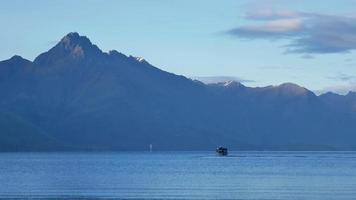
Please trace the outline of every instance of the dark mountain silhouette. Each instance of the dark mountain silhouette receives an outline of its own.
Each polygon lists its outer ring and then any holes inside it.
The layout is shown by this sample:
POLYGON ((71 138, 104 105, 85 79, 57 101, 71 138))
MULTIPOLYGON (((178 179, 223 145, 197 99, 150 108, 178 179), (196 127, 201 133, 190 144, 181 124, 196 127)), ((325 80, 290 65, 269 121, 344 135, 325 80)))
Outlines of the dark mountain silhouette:
POLYGON ((308 90, 292 83, 287 83, 277 86, 251 88, 234 81, 207 85, 190 79, 160 70, 143 59, 124 55, 114 50, 107 53, 103 52, 87 38, 76 33, 70 33, 51 49, 40 55, 32 62, 16 56, 4 61, 0 62, 0 89, 2 96, 0 100, 0 151, 26 151, 117 150, 147 150, 150 143, 157 150, 211 150, 220 144, 235 149, 264 150, 356 150, 356 96, 354 92, 344 96, 329 93, 319 96, 308 90))

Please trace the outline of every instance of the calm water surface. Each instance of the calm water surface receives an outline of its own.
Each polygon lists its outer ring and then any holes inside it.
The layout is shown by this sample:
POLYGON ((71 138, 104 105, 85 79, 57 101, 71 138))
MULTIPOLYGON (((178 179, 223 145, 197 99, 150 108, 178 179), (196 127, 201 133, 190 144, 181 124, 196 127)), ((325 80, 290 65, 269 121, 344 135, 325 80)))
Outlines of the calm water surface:
POLYGON ((23 199, 152 199, 220 199, 267 200, 356 200, 356 152, 231 152, 229 157, 219 157, 211 152, 167 152, 155 153, 134 152, 130 153, 0 153, 0 198, 23 199))

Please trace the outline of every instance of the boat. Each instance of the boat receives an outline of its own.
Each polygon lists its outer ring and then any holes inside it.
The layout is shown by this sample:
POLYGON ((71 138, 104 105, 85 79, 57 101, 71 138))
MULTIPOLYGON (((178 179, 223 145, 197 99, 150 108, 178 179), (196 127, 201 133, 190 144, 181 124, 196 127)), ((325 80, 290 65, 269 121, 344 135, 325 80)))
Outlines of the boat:
POLYGON ((219 146, 221 147, 216 148, 216 153, 221 156, 227 156, 228 154, 228 149, 225 147, 219 146))

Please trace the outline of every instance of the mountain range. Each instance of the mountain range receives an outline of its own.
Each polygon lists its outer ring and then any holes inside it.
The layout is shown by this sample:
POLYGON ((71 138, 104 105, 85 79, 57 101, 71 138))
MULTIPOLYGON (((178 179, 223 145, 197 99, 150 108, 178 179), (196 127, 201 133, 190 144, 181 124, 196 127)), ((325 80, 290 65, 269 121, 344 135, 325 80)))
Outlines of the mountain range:
POLYGON ((307 89, 292 83, 285 83, 278 86, 272 86, 251 88, 235 81, 207 84, 158 69, 144 59, 125 55, 116 51, 103 52, 86 37, 75 33, 69 33, 48 51, 41 54, 32 61, 16 56, 0 62, 0 151, 137 151, 148 150, 150 144, 157 150, 210 150, 221 144, 235 150, 356 150, 356 92, 351 92, 346 95, 340 95, 329 92, 319 96, 307 89))

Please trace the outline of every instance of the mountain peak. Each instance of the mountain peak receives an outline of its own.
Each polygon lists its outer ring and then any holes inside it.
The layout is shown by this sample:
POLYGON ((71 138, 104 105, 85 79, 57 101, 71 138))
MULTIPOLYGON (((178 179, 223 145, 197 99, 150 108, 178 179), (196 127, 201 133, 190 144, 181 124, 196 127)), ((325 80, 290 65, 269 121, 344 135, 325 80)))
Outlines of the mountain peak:
POLYGON ((20 64, 18 65, 24 64, 28 64, 32 62, 18 55, 15 55, 13 56, 9 59, 2 62, 10 63, 14 65, 20 64))
POLYGON ((147 59, 146 61, 143 57, 137 57, 130 55, 129 58, 140 63, 152 65, 148 62, 147 63, 147 59))
POLYGON ((82 37, 78 34, 80 33, 75 32, 71 32, 69 33, 64 37, 75 38, 79 38, 82 37))
POLYGON ((25 58, 22 58, 22 57, 18 55, 15 55, 11 57, 10 60, 22 60, 25 58))
POLYGON ((288 88, 295 88, 304 89, 304 88, 294 83, 288 82, 284 83, 283 83, 279 85, 279 87, 288 88))
POLYGON ((74 56, 78 56, 80 57, 85 56, 86 53, 97 52, 98 52, 102 53, 100 49, 89 40, 86 36, 82 36, 80 35, 76 32, 71 32, 62 38, 58 45, 63 47, 66 50, 71 52, 74 56))
POLYGON ((215 83, 207 83, 207 85, 211 86, 215 86, 224 88, 229 89, 235 89, 242 88, 246 87, 244 85, 237 81, 230 80, 230 81, 219 82, 215 83))
POLYGON ((230 80, 231 81, 227 81, 223 83, 224 88, 225 87, 232 88, 237 88, 243 86, 241 83, 236 81, 230 80))
POLYGON ((149 63, 142 57, 135 57, 135 58, 138 62, 145 63, 149 63))
POLYGON ((337 97, 344 96, 330 91, 325 93, 324 93, 319 96, 323 97, 337 97))
POLYGON ((310 91, 305 88, 298 85, 294 83, 284 83, 280 85, 275 88, 281 89, 284 92, 295 95, 303 95, 309 93, 310 91))
POLYGON ((59 43, 48 51, 42 54, 36 58, 34 62, 41 65, 47 65, 53 62, 64 59, 81 59, 91 57, 91 58, 99 56, 104 53, 85 36, 81 36, 76 32, 71 32, 62 38, 59 43))
POLYGON ((66 48, 73 48, 73 46, 79 45, 83 45, 88 46, 93 45, 89 39, 85 36, 81 36, 76 32, 72 32, 63 37, 59 43, 60 44, 61 44, 66 48))
POLYGON ((356 92, 354 91, 349 91, 346 96, 351 97, 355 97, 356 99, 356 92))

